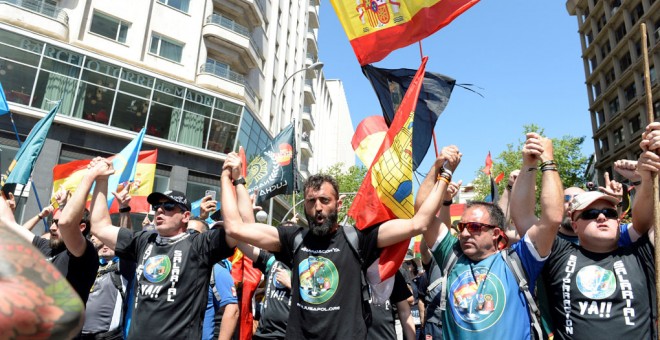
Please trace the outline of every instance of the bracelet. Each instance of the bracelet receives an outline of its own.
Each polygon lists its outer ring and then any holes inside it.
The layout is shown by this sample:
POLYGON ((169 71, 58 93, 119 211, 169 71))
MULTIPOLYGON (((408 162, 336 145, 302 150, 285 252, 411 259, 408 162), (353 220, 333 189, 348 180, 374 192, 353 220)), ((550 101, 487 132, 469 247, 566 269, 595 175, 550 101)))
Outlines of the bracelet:
POLYGON ((642 181, 641 180, 639 181, 631 182, 632 185, 635 186, 641 185, 642 181))
POLYGON ((126 206, 128 207, 119 208, 119 212, 122 213, 127 213, 131 211, 131 207, 130 206, 126 206))
POLYGON ((541 169, 542 172, 549 171, 558 171, 557 167, 555 166, 546 166, 541 169))
POLYGON ((553 160, 547 160, 549 161, 542 162, 540 165, 541 169, 542 168, 549 165, 556 165, 556 162, 553 160))
POLYGON ((450 170, 444 167, 443 166, 440 170, 440 172, 441 174, 448 173, 450 177, 451 176, 453 175, 453 172, 450 170))
POLYGON ((44 218, 40 215, 42 214, 40 213, 36 216, 40 219, 38 220, 42 220, 44 218))
POLYGON ((440 176, 439 179, 440 180, 444 181, 444 183, 445 181, 448 186, 450 182, 451 181, 443 176, 440 176))
POLYGON ((445 200, 447 201, 443 201, 443 206, 449 206, 454 202, 451 200, 445 200))
POLYGON ((526 170, 529 172, 538 170, 538 168, 536 167, 530 167, 526 170))

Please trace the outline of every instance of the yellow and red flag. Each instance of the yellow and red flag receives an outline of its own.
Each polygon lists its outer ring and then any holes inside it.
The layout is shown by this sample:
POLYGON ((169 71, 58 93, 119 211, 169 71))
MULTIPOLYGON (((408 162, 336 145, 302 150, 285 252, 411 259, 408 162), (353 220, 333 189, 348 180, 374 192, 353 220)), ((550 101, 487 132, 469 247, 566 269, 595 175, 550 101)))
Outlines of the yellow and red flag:
MULTIPOLYGON (((157 155, 157 150, 141 151, 138 156, 137 166, 132 188, 130 192, 131 198, 130 204, 132 212, 143 213, 148 213, 150 210, 150 206, 147 201, 147 196, 152 192, 153 188, 156 167, 157 155)), ((87 166, 92 160, 78 160, 67 163, 56 165, 53 169, 53 196, 61 187, 71 192, 75 191, 85 175, 87 170, 87 166)), ((108 195, 112 196, 111 191, 121 191, 126 183, 120 183, 116 188, 109 188, 108 195)), ((115 199, 110 208, 110 213, 118 213, 118 204, 115 199)), ((88 206, 92 196, 88 196, 88 206)), ((111 160, 116 156, 108 158, 111 160)))
POLYGON ((386 57, 391 51, 404 47, 421 40, 429 36, 450 23, 454 19, 480 0, 331 0, 336 13, 346 33, 360 64, 364 65, 379 61, 386 57))
MULTIPOLYGON (((400 106, 378 152, 357 193, 348 214, 355 219, 357 228, 361 230, 392 219, 401 218, 411 218, 414 213, 414 207, 412 177, 412 140, 414 112, 423 80, 427 60, 425 56, 417 73, 404 97, 400 106)), ((378 270, 381 280, 385 280, 395 274, 402 262, 410 241, 406 240, 382 250, 378 265, 378 270)))

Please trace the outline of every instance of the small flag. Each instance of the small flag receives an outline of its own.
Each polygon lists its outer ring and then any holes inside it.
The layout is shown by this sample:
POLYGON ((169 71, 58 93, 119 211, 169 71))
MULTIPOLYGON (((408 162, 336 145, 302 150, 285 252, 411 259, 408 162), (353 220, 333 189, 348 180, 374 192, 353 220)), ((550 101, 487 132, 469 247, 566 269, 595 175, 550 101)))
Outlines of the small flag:
POLYGON ((503 172, 501 172, 495 179, 496 184, 499 184, 504 178, 505 173, 503 172))
MULTIPOLYGON (((115 173, 108 178, 108 188, 113 191, 117 189, 120 183, 125 183, 133 181, 137 169, 136 165, 138 161, 138 155, 140 151, 145 133, 145 128, 143 127, 135 138, 119 153, 112 158, 112 165, 115 171, 115 173)), ((108 195, 108 208, 110 208, 115 198, 114 195, 108 195)))
POLYGON ((493 164, 491 156, 490 151, 489 151, 485 161, 485 166, 483 170, 482 168, 482 172, 489 176, 491 175, 491 171, 492 165, 493 164))

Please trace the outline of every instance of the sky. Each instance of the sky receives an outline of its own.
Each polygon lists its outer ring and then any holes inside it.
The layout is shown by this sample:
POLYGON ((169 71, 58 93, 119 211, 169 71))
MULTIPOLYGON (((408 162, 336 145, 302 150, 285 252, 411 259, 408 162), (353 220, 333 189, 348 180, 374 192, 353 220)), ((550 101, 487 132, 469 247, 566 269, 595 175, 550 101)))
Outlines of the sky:
MULTIPOLYGON (((462 88, 455 87, 447 107, 438 120, 435 129, 439 149, 450 144, 456 145, 463 154, 461 163, 454 173, 454 181, 472 182, 490 150, 495 164, 498 156, 508 144, 524 140, 523 125, 535 123, 544 129, 546 137, 557 138, 566 135, 587 137, 582 148, 584 155, 591 155, 594 150, 584 69, 581 53, 577 18, 568 14, 564 1, 548 1, 508 0, 504 1, 484 0, 475 5, 444 28, 422 41, 423 54, 430 57, 425 71, 440 73, 456 79, 457 84, 474 84, 484 98, 462 88)), ((329 0, 322 0, 320 9, 319 58, 325 64, 323 71, 326 79, 340 79, 343 83, 354 128, 367 116, 382 114, 376 95, 362 72, 344 31, 329 0)), ((395 51, 373 66, 387 68, 418 68, 421 62, 419 44, 415 44, 395 51)), ((425 174, 436 158, 432 143, 426 157, 418 170, 425 174)))

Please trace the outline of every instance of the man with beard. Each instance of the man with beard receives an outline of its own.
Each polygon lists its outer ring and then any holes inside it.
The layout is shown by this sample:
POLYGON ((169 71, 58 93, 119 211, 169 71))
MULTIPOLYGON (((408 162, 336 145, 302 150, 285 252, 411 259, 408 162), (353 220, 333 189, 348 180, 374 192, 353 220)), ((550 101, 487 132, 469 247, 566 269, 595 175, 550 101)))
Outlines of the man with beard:
POLYGON ((94 282, 98 266, 98 256, 95 247, 87 238, 91 228, 89 212, 84 206, 84 202, 80 204, 68 204, 54 212, 50 228, 50 239, 45 239, 32 233, 27 229, 16 224, 7 224, 10 228, 34 245, 67 279, 70 284, 86 304, 91 287, 94 282))
POLYGON ((363 230, 358 230, 350 226, 340 226, 337 221, 338 211, 341 207, 337 182, 331 175, 311 175, 304 184, 304 208, 310 232, 305 233, 302 228, 278 227, 257 223, 244 223, 238 211, 236 196, 233 192, 233 186, 246 184, 240 176, 241 162, 237 153, 230 153, 225 161, 221 178, 222 190, 222 203, 225 227, 228 236, 274 253, 276 258, 292 267, 292 299, 286 339, 366 339, 366 323, 363 318, 362 271, 379 257, 379 249, 407 240, 426 231, 442 204, 442 198, 452 174, 459 162, 461 156, 456 146, 444 147, 436 162, 438 168, 443 167, 429 193, 428 198, 412 218, 390 220, 363 230), (359 246, 353 247, 350 243, 352 233, 356 233, 359 246), (351 247, 359 249, 360 259, 351 247))

